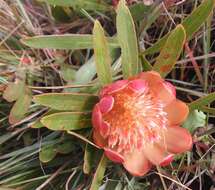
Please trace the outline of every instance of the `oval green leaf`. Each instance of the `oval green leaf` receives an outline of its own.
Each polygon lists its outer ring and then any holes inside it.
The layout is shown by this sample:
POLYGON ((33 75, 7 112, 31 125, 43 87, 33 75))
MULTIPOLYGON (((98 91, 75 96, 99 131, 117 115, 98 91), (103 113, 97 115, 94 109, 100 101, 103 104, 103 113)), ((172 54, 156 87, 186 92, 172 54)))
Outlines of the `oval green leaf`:
POLYGON ((138 73, 138 60, 139 62, 138 53, 138 48, 137 39, 134 22, 130 12, 126 4, 125 0, 121 0, 118 6, 117 13, 116 21, 118 42, 121 48, 122 68, 124 78, 127 78, 132 76, 138 73))
POLYGON ((96 96, 88 95, 90 94, 76 93, 47 93, 45 94, 37 95, 33 97, 33 101, 38 104, 45 106, 46 106, 55 110, 61 110, 65 111, 69 110, 76 111, 82 111, 91 110, 93 106, 96 102, 98 98, 96 96))
POLYGON ((10 112, 9 118, 9 122, 12 124, 14 124, 20 121, 24 118, 26 113, 27 113, 31 103, 32 99, 32 98, 31 94, 27 93, 23 94, 20 95, 18 99, 13 106, 10 112))
POLYGON ((69 130, 78 130, 83 128, 87 128, 91 127, 91 114, 85 114, 77 112, 60 112, 62 113, 57 113, 46 116, 41 119, 41 123, 46 127, 52 130, 68 131, 69 130))
POLYGON ((171 33, 166 41, 166 42, 161 51, 159 56, 157 58, 155 63, 152 69, 160 73, 162 77, 164 77, 171 71, 175 64, 181 53, 185 42, 186 36, 186 34, 183 26, 182 25, 178 25, 171 33))
POLYGON ((42 147, 41 151, 39 153, 39 158, 41 162, 45 163, 49 162, 54 159, 57 154, 57 151, 56 153, 54 145, 49 145, 51 146, 42 147))
POLYGON ((9 83, 3 94, 3 98, 7 100, 8 102, 12 102, 18 99, 21 94, 23 93, 25 86, 25 82, 20 80, 17 80, 19 81, 13 83, 9 83))

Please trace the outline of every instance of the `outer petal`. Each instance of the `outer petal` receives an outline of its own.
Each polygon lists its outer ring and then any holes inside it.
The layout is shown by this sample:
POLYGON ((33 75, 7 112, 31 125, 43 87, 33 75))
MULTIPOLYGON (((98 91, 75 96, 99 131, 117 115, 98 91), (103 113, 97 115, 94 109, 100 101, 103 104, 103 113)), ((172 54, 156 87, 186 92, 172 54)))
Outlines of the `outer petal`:
POLYGON ((142 176, 148 172, 150 170, 151 166, 150 162, 148 160, 145 156, 143 151, 136 150, 126 155, 125 156, 125 160, 123 164, 127 171, 133 175, 136 176, 142 176))
POLYGON ((172 153, 181 153, 190 150, 192 147, 192 137, 190 133, 189 133, 187 129, 177 126, 173 127, 171 127, 167 128, 167 130, 164 135, 165 137, 165 144, 167 148, 168 151, 172 153))
POLYGON ((168 89, 169 90, 171 91, 174 96, 176 96, 176 90, 174 86, 173 87, 172 83, 165 81, 165 83, 164 81, 165 85, 168 89))
POLYGON ((99 129, 102 122, 102 116, 99 106, 99 104, 96 104, 93 109, 92 116, 92 123, 94 128, 99 129))
POLYGON ((138 75, 138 78, 142 79, 147 81, 150 86, 153 85, 158 82, 162 82, 163 80, 160 75, 160 74, 154 71, 146 71, 148 72, 143 72, 138 75))
POLYGON ((101 112, 105 114, 106 113, 110 111, 113 107, 114 103, 114 98, 111 96, 106 96, 104 97, 100 100, 99 105, 101 112))
POLYGON ((188 107, 185 103, 181 101, 176 99, 176 100, 173 101, 168 105, 164 108, 164 111, 166 111, 168 120, 169 120, 170 125, 177 125, 182 123, 187 117, 189 112, 189 108, 188 107))
POLYGON ((101 92, 100 93, 100 97, 104 97, 103 96, 111 94, 120 90, 121 90, 126 87, 129 81, 127 80, 121 80, 114 82, 114 83, 107 86, 103 88, 101 92))
POLYGON ((108 158, 114 162, 118 163, 122 163, 124 161, 124 157, 117 152, 111 149, 107 148, 103 149, 105 150, 105 154, 108 158))
POLYGON ((164 148, 159 146, 156 144, 149 144, 145 146, 144 149, 145 157, 146 155, 147 159, 155 165, 162 165, 162 163, 164 163, 169 155, 164 148))
POLYGON ((174 155, 173 154, 169 154, 162 162, 161 164, 160 162, 160 166, 166 166, 170 164, 174 159, 174 155))
POLYGON ((103 121, 101 125, 100 124, 100 128, 99 131, 102 136, 102 137, 107 138, 109 134, 110 130, 110 126, 109 123, 108 123, 104 121, 103 121))
POLYGON ((106 146, 107 142, 106 141, 99 133, 99 131, 98 133, 95 129, 93 132, 93 140, 95 144, 102 148, 106 146))
POLYGON ((138 79, 136 79, 129 82, 129 88, 133 91, 137 93, 143 93, 146 89, 148 86, 147 82, 144 80, 138 79))
POLYGON ((166 82, 159 82, 155 83, 152 87, 151 85, 151 90, 156 98, 157 99, 159 100, 166 105, 167 105, 172 102, 172 101, 176 99, 176 93, 174 88, 170 83, 166 82))

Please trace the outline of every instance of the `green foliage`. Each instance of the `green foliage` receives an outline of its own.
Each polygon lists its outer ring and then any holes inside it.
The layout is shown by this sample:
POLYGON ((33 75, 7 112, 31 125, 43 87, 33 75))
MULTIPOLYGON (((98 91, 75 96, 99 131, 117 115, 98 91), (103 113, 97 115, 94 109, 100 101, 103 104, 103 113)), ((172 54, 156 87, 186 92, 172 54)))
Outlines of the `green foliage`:
POLYGON ((182 25, 178 25, 170 34, 167 39, 161 51, 159 56, 156 59, 156 61, 152 69, 160 73, 162 77, 164 77, 173 69, 175 64, 181 53, 185 42, 186 36, 186 34, 183 26, 182 25))
POLYGON ((32 99, 31 93, 26 90, 26 91, 23 92, 23 94, 21 94, 13 106, 10 112, 9 119, 10 123, 13 124, 18 122, 24 118, 26 113, 28 113, 28 110, 30 106, 32 99))
POLYGON ((55 144, 49 145, 45 145, 47 146, 42 147, 39 153, 39 158, 41 162, 46 163, 51 161, 55 158, 58 153, 63 154, 67 154, 73 151, 75 147, 74 146, 73 142, 70 140, 66 140, 65 138, 62 142, 55 144))
POLYGON ((86 174, 90 174, 90 173, 93 168, 95 161, 96 160, 98 155, 98 151, 93 147, 89 144, 86 144, 85 150, 84 157, 83 172, 86 174))
MULTIPOLYGON (((93 37, 92 35, 80 34, 68 34, 64 35, 60 35, 40 36, 25 38, 22 39, 21 42, 26 45, 35 48, 43 48, 62 49, 69 49, 69 50, 73 49, 74 50, 79 49, 84 49, 93 48, 93 37)), ((117 47, 119 46, 115 37, 109 37, 108 40, 110 47, 117 47)))
POLYGON ((89 94, 79 93, 45 93, 43 94, 34 96, 33 101, 38 104, 57 110, 68 111, 68 110, 73 111, 87 111, 91 110, 93 106, 97 100, 97 97, 89 94))
POLYGON ((17 81, 13 83, 9 83, 3 94, 3 98, 7 100, 9 102, 11 102, 16 101, 23 92, 25 88, 25 84, 24 81, 20 80, 17 81))
POLYGON ((3 98, 10 102, 16 101, 13 106, 10 112, 9 119, 10 123, 13 124, 18 122, 25 117, 26 112, 27 113, 31 103, 32 99, 31 93, 29 89, 26 86, 24 81, 22 80, 17 80, 17 82, 13 83, 9 83, 6 89, 3 94, 3 98))
POLYGON ((130 12, 124 0, 121 0, 118 6, 116 21, 117 32, 117 36, 119 44, 121 48, 121 57, 122 69, 124 78, 127 78, 132 76, 138 73, 138 49, 136 32, 134 23, 130 12))
POLYGON ((90 123, 91 119, 91 115, 78 112, 59 112, 61 113, 57 113, 46 116, 41 119, 41 123, 48 128, 52 130, 59 130, 63 131, 72 130, 79 130, 83 128, 88 128, 92 125, 90 123))
POLYGON ((205 106, 213 102, 214 100, 215 102, 215 93, 211 93, 198 99, 194 101, 189 104, 189 108, 192 110, 197 109, 201 109, 201 106, 205 106))
POLYGON ((110 53, 108 47, 107 41, 105 37, 104 31, 102 27, 99 22, 100 21, 95 21, 94 27, 93 30, 93 41, 95 60, 97 70, 97 74, 101 85, 105 85, 110 83, 112 82, 111 65, 111 60, 110 53))
POLYGON ((87 10, 95 11, 107 11, 111 9, 111 7, 102 0, 83 0, 62 0, 40 0, 38 1, 46 2, 52 5, 57 6, 55 5, 62 6, 70 6, 74 8, 75 9, 79 9, 83 8, 87 10))
POLYGON ((51 146, 44 147, 42 148, 39 154, 39 157, 40 161, 45 163, 50 161, 54 159, 54 158, 57 154, 57 153, 54 149, 54 145, 49 145, 51 146))
MULTIPOLYGON (((192 39, 193 36, 196 31, 201 27, 212 12, 215 5, 215 4, 214 0, 206 0, 198 7, 181 23, 183 26, 186 32, 186 36, 188 40, 192 39)), ((152 54, 160 51, 164 45, 166 40, 167 40, 169 34, 167 34, 153 45, 153 46, 149 48, 146 51, 142 52, 146 55, 147 54, 152 54)))
POLYGON ((108 160, 107 157, 103 154, 100 161, 98 166, 96 170, 96 174, 95 172, 94 177, 91 185, 90 190, 98 190, 102 182, 102 181, 105 171, 108 160))
POLYGON ((202 112, 197 110, 193 110, 189 115, 185 122, 183 123, 183 127, 188 129, 191 132, 195 131, 196 128, 205 126, 206 122, 206 115, 202 112))

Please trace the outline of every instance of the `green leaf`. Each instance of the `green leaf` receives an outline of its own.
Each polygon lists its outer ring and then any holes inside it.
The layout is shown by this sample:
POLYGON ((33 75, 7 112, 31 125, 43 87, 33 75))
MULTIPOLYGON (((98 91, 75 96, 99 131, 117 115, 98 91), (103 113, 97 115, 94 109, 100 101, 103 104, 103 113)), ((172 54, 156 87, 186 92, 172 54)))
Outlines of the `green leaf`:
POLYGON ((110 54, 105 36, 104 31, 102 27, 99 22, 99 21, 96 20, 94 25, 93 32, 93 40, 94 48, 95 60, 98 78, 99 78, 101 84, 104 85, 108 84, 112 82, 111 65, 111 59, 110 54))
POLYGON ((108 160, 104 154, 103 154, 100 161, 95 174, 94 175, 93 180, 91 185, 90 190, 98 190, 102 182, 106 168, 106 167, 108 160))
POLYGON ((214 115, 215 115, 215 108, 213 108, 205 106, 201 106, 199 109, 204 112, 214 115))
POLYGON ((89 94, 77 93, 44 93, 46 94, 37 95, 33 97, 33 101, 38 104, 57 110, 61 110, 65 111, 67 110, 80 111, 92 110, 91 109, 96 102, 98 98, 89 94))
POLYGON ((10 112, 9 118, 9 122, 12 124, 16 123, 20 121, 24 118, 26 113, 27 113, 31 103, 32 99, 32 97, 30 93, 29 92, 25 92, 21 95, 20 95, 18 99, 13 106, 10 112))
POLYGON ((91 125, 91 115, 89 114, 85 114, 77 112, 60 112, 62 113, 57 113, 46 116, 41 119, 41 123, 48 128, 52 130, 61 130, 65 131, 70 130, 78 130, 84 128, 89 128, 91 125))
POLYGON ((166 41, 166 42, 161 51, 159 56, 157 58, 155 63, 152 69, 158 72, 164 77, 171 71, 180 55, 182 51, 184 43, 185 43, 186 35, 184 28, 182 25, 178 25, 171 33, 166 41))
POLYGON ((75 147, 73 142, 70 140, 64 141, 66 140, 63 141, 59 144, 56 145, 55 148, 57 152, 63 154, 67 154, 73 151, 75 147))
POLYGON ((38 129, 44 127, 44 125, 38 120, 36 121, 33 123, 32 122, 31 128, 38 129))
POLYGON ((153 67, 152 66, 147 59, 146 59, 144 55, 141 55, 140 57, 142 65, 143 71, 148 71, 153 70, 153 67))
POLYGON ((193 132, 196 128, 200 127, 205 126, 206 122, 206 115, 202 112, 197 110, 193 110, 189 115, 185 122, 184 121, 183 127, 187 129, 191 132, 193 132))
POLYGON ((48 145, 50 146, 42 147, 42 148, 40 152, 39 153, 39 158, 41 162, 45 163, 49 162, 54 159, 57 154, 57 153, 54 148, 54 145, 48 145))
POLYGON ((67 7, 65 6, 73 7, 75 9, 80 9, 82 8, 86 10, 97 11, 106 11, 111 9, 111 7, 107 4, 103 2, 105 1, 99 0, 40 0, 38 1, 46 2, 52 5, 63 6, 67 7))
POLYGON ((138 55, 138 49, 137 38, 136 34, 135 27, 131 14, 127 6, 126 5, 125 0, 121 0, 118 6, 117 13, 116 21, 117 31, 118 36, 117 36, 119 44, 121 48, 122 65, 122 69, 124 78, 127 78, 132 76, 138 73, 138 60, 139 62, 138 55))
POLYGON ((3 98, 7 100, 8 102, 12 102, 18 99, 21 94, 23 93, 25 86, 25 82, 20 80, 17 80, 19 81, 13 83, 9 83, 3 94, 3 98))
POLYGON ((193 38, 193 34, 202 26, 212 12, 215 5, 215 1, 213 0, 204 0, 202 4, 189 15, 182 23, 186 31, 187 39, 189 40, 193 38))
POLYGON ((60 67, 60 71, 59 71, 61 76, 64 80, 68 82, 73 81, 74 81, 76 72, 72 67, 71 69, 71 66, 67 64, 62 63, 60 67))
MULTIPOLYGON (((184 20, 181 24, 184 26, 186 32, 186 36, 188 40, 192 39, 194 34, 204 23, 212 12, 215 5, 215 1, 213 0, 206 0, 199 6, 186 18, 184 20)), ((166 35, 154 44, 154 45, 143 52, 145 55, 154 53, 159 52, 164 45, 166 40, 167 40, 169 34, 166 35)))
POLYGON ((96 153, 96 149, 94 147, 87 143, 85 148, 84 159, 83 170, 85 174, 89 174, 92 169, 95 158, 95 155, 97 155, 96 153))
POLYGON ((201 107, 204 106, 205 106, 213 102, 214 100, 215 102, 215 92, 213 93, 211 93, 194 101, 189 104, 189 108, 192 110, 196 109, 200 109, 201 111, 201 107))
MULTIPOLYGON (((67 34, 63 35, 49 35, 39 36, 24 38, 20 41, 24 44, 31 47, 36 48, 42 48, 61 49, 70 49, 68 50, 74 49, 72 50, 81 49, 92 49, 93 47, 93 39, 92 35, 78 34, 67 34)), ((109 46, 114 48, 119 47, 117 40, 115 37, 110 37, 107 39, 108 41, 109 46)))
POLYGON ((149 14, 153 11, 154 7, 152 6, 148 6, 143 3, 138 3, 134 4, 130 6, 129 5, 129 9, 134 20, 136 21, 140 21, 145 18, 148 17, 149 14))

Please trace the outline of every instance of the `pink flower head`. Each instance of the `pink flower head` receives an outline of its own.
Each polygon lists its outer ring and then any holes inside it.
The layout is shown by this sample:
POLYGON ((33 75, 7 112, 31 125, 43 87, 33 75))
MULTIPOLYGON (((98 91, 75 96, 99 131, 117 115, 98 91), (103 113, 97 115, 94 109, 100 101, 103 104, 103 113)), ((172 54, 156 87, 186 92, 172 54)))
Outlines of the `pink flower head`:
POLYGON ((149 72, 144 72, 131 79, 125 80, 120 80, 103 88, 100 93, 100 100, 94 107, 92 116, 93 130, 93 138, 95 143, 99 146, 104 149, 106 156, 111 160, 115 162, 122 163, 125 168, 132 174, 140 177, 150 170, 152 165, 157 165, 164 166, 169 164, 173 159, 175 154, 184 152, 192 148, 192 138, 189 132, 184 128, 180 127, 180 125, 187 117, 189 110, 186 104, 176 98, 176 90, 172 84, 163 80, 157 72, 151 71, 149 72))

